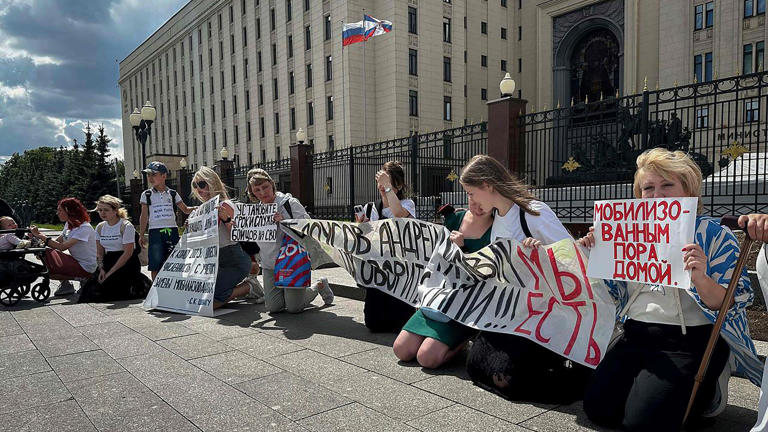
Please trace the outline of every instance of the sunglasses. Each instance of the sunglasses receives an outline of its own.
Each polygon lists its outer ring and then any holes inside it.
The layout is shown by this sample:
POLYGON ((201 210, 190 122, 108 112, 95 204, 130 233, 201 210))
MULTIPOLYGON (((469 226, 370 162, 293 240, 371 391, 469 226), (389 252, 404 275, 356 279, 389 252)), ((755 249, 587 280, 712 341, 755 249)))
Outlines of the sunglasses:
POLYGON ((205 189, 208 185, 206 181, 201 180, 201 181, 195 183, 194 181, 192 184, 192 186, 197 189, 205 189))

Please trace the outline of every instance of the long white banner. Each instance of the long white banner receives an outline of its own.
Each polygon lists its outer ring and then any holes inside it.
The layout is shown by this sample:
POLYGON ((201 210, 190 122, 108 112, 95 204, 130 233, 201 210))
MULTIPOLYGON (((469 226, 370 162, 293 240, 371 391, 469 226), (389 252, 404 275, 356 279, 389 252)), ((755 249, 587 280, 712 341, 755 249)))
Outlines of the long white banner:
POLYGON ((475 253, 465 254, 449 238, 449 232, 442 226, 413 219, 389 219, 361 224, 320 220, 292 220, 285 224, 294 237, 305 243, 319 242, 323 250, 354 277, 359 287, 379 289, 415 306, 425 306, 442 312, 452 319, 475 329, 513 334, 530 339, 553 351, 581 364, 595 367, 604 356, 614 328, 615 306, 603 281, 586 277, 587 258, 573 241, 564 240, 554 244, 533 249, 524 247, 514 240, 500 240, 475 253))
POLYGON ((194 315, 214 316, 213 303, 215 285, 218 268, 218 209, 219 199, 218 195, 203 204, 191 213, 184 234, 160 270, 143 305, 147 309, 157 309, 194 315))

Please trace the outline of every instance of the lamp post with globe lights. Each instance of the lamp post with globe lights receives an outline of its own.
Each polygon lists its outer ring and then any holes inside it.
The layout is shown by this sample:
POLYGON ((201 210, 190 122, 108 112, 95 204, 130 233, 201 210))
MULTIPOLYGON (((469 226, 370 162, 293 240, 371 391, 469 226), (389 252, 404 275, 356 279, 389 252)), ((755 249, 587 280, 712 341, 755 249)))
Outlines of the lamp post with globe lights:
MULTIPOLYGON (((136 140, 141 144, 141 149, 142 153, 141 164, 142 170, 146 165, 146 143, 147 139, 151 134, 151 128, 152 124, 156 119, 156 108, 147 100, 140 110, 135 108, 129 119, 134 131, 136 140)), ((143 174, 143 185, 145 189, 147 187, 146 174, 143 174)))

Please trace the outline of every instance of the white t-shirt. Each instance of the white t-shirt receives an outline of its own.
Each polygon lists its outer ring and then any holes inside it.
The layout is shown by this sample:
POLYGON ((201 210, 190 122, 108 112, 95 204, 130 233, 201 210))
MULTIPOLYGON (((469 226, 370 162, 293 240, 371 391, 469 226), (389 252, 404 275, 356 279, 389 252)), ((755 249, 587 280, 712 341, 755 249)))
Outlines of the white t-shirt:
POLYGON ((123 252, 123 245, 135 243, 135 228, 131 223, 120 218, 117 223, 111 226, 106 222, 101 226, 100 235, 97 230, 98 241, 106 252, 123 252), (120 232, 122 224, 126 224, 122 236, 120 232))
MULTIPOLYGON (((148 217, 149 221, 148 225, 148 229, 171 228, 177 227, 174 208, 182 200, 178 193, 175 194, 175 202, 173 202, 168 187, 162 192, 157 191, 155 188, 151 188, 150 204, 148 207, 148 217)), ((147 204, 146 191, 141 194, 140 203, 147 204)))
MULTIPOLYGON (((399 200, 401 205, 410 215, 410 217, 416 217, 416 210, 414 201, 408 199, 399 200)), ((371 203, 368 205, 373 205, 373 208, 371 212, 370 221, 375 221, 381 219, 377 211, 376 204, 371 203)), ((392 211, 389 207, 382 208, 382 214, 384 218, 390 218, 394 217, 392 211)))
POLYGON ((689 295, 675 288, 644 284, 628 284, 631 296, 633 290, 641 288, 641 292, 630 306, 627 314, 631 319, 644 322, 674 325, 680 325, 681 322, 674 293, 678 291, 681 308, 686 326, 694 326, 711 324, 695 300, 689 295))
MULTIPOLYGON (((572 239, 571 235, 562 224, 554 213, 545 203, 538 201, 531 201, 531 208, 539 212, 539 216, 528 214, 524 216, 529 229, 534 239, 539 240, 544 245, 548 245, 564 239, 572 239)), ((513 239, 519 241, 525 240, 526 236, 522 228, 520 220, 520 207, 514 203, 510 210, 503 216, 497 213, 494 217, 491 234, 491 242, 501 238, 513 239)))
POLYGON ((62 238, 64 242, 70 239, 77 239, 78 241, 68 249, 70 254, 81 266, 87 272, 92 273, 96 271, 97 267, 97 233, 89 223, 84 223, 71 230, 66 222, 62 234, 62 238))

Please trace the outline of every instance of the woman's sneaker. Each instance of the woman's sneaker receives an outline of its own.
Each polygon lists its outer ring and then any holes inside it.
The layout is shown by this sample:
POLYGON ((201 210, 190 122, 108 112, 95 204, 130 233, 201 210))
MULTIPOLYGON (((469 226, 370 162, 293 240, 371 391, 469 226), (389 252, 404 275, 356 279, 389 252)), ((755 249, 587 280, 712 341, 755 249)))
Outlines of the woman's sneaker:
POLYGON ((334 294, 331 289, 328 283, 327 278, 321 277, 317 283, 317 290, 326 305, 330 305, 333 304, 334 294))
POLYGON ((55 297, 66 296, 74 294, 75 292, 74 286, 71 281, 65 280, 61 282, 59 287, 54 294, 55 297))
POLYGON ((264 294, 263 289, 261 285, 258 280, 256 275, 249 275, 245 280, 249 285, 250 289, 248 294, 244 297, 247 299, 255 299, 255 303, 259 304, 264 303, 264 294))

